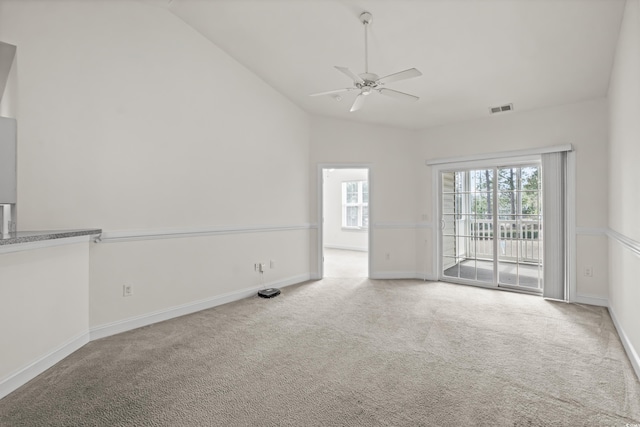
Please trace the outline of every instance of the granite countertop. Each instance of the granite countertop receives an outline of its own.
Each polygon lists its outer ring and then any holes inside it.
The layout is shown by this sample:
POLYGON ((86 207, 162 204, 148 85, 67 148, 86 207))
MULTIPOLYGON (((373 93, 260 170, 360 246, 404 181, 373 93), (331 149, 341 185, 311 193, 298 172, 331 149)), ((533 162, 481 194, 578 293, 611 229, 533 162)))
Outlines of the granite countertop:
POLYGON ((0 246, 5 245, 34 242, 38 241, 58 239, 101 234, 102 230, 100 229, 79 229, 77 230, 64 230, 42 231, 22 231, 12 232, 7 235, 0 234, 0 246))

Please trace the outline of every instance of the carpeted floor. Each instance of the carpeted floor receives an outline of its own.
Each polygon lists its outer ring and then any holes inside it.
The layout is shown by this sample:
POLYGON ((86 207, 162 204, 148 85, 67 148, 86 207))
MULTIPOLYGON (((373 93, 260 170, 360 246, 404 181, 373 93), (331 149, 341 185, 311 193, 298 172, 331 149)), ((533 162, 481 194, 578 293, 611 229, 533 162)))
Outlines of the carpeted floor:
POLYGON ((326 279, 285 288, 281 296, 270 300, 251 298, 89 343, 85 347, 0 401, 0 426, 510 426, 634 426, 640 423, 640 387, 605 308, 549 302, 539 297, 449 284, 414 281, 374 281, 366 279, 326 279))

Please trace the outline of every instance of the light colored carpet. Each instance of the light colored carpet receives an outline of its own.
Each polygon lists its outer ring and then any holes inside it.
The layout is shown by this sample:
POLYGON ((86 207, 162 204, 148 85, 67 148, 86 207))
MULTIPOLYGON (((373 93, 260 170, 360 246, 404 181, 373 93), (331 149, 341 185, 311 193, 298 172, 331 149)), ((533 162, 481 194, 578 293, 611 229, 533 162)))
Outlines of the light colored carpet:
POLYGON ((0 426, 388 426, 625 426, 640 423, 640 387, 607 313, 604 308, 549 302, 538 297, 442 283, 411 281, 373 281, 365 279, 328 279, 284 288, 281 296, 270 300, 251 298, 90 343, 0 402, 0 426))

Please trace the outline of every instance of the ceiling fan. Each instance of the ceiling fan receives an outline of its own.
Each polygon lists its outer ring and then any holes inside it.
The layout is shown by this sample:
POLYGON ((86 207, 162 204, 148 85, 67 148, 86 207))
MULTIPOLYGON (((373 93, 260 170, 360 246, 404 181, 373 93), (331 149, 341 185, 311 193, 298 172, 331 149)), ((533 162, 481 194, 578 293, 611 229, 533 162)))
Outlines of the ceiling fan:
POLYGON ((420 76, 423 74, 415 68, 412 68, 382 77, 368 72, 368 30, 367 26, 372 22, 372 14, 364 10, 360 15, 360 20, 364 26, 365 32, 365 72, 359 75, 354 73, 346 67, 334 66, 340 71, 353 80, 355 86, 347 88, 334 90, 311 94, 310 96, 315 96, 332 95, 356 90, 360 91, 349 111, 353 112, 362 108, 366 97, 374 91, 384 95, 403 100, 412 101, 418 101, 419 97, 384 87, 388 83, 420 76))

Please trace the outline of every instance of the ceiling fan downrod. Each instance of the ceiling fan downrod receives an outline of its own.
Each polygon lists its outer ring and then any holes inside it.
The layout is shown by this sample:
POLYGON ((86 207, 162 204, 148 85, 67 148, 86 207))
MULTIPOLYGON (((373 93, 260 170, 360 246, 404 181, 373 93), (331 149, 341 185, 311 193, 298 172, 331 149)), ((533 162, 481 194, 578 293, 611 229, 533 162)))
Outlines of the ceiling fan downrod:
POLYGON ((364 27, 365 50, 365 73, 369 74, 368 73, 368 26, 372 21, 372 14, 366 11, 365 11, 360 14, 360 20, 364 27))

